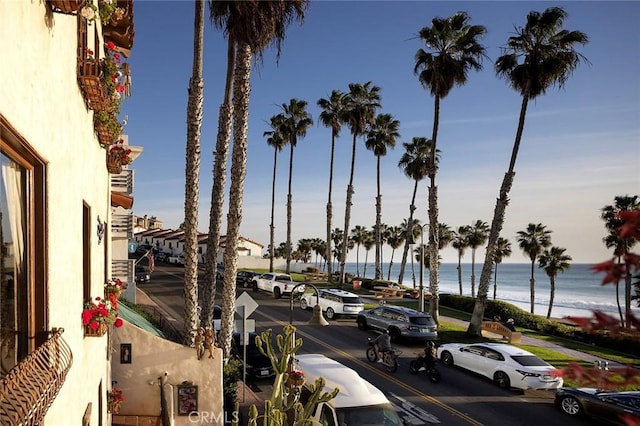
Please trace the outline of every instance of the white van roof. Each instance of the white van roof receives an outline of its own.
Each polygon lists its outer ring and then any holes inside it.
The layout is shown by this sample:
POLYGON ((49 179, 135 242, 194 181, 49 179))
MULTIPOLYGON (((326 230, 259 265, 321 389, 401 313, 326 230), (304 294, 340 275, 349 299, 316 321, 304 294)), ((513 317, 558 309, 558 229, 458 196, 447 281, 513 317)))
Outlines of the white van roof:
POLYGON ((364 379, 354 370, 332 359, 320 354, 303 354, 295 356, 297 363, 297 368, 305 373, 307 383, 314 383, 318 377, 323 377, 326 381, 325 391, 330 392, 337 387, 341 390, 336 397, 330 402, 335 408, 352 407, 358 407, 390 403, 386 397, 380 390, 364 379))

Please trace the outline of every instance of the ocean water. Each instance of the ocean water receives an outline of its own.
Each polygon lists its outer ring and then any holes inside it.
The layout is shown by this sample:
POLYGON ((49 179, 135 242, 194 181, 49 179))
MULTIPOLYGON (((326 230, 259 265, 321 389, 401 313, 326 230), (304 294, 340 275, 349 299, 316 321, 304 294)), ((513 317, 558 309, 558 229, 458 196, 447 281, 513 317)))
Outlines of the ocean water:
MULTIPOLYGON (((603 274, 596 274, 591 269, 592 264, 572 264, 570 268, 556 277, 555 294, 551 316, 557 318, 568 316, 591 316, 595 309, 619 317, 616 299, 616 286, 611 284, 601 285, 603 274)), ((498 264, 496 299, 511 303, 529 312, 530 308, 530 264, 522 263, 498 264)), ((542 269, 535 267, 535 295, 534 314, 546 316, 548 310, 550 295, 550 279, 542 269)), ((440 293, 459 294, 457 263, 443 263, 439 269, 440 293)), ((463 295, 471 296, 471 263, 462 263, 462 277, 463 295)), ((412 288, 414 284, 411 264, 407 263, 402 285, 412 288)), ((359 266, 360 276, 373 278, 375 266, 372 262, 366 263, 366 273, 362 261, 359 266)), ((477 294, 483 263, 475 263, 475 286, 477 294)), ((399 278, 399 262, 393 264, 390 278, 394 281, 399 278)), ((619 290, 621 306, 624 314, 624 283, 621 281, 619 290)), ((356 275, 357 269, 356 263, 347 263, 346 272, 356 275)), ((415 273, 415 286, 419 288, 419 263, 414 265, 415 273)), ((488 295, 489 299, 493 299, 494 277, 492 273, 488 295)), ((427 290, 429 286, 429 272, 425 267, 423 282, 427 290)), ((384 262, 382 270, 385 280, 387 277, 389 264, 384 262)), ((640 316, 640 308, 632 307, 634 315, 640 316)), ((633 307, 637 302, 632 300, 633 307)))

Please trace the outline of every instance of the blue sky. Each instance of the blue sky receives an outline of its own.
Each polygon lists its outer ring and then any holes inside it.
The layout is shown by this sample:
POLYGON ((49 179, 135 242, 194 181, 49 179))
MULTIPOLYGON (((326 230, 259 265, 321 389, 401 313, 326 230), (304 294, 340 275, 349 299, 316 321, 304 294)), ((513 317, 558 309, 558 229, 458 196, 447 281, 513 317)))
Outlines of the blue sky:
MULTIPOLYGON (((424 45, 416 36, 435 17, 447 17, 464 10, 471 16, 471 24, 484 25, 488 32, 483 41, 488 57, 481 72, 470 72, 466 86, 454 88, 441 104, 438 144, 441 154, 438 181, 440 220, 453 228, 482 220, 490 224, 498 192, 511 152, 522 98, 494 73, 493 64, 516 27, 523 26, 527 12, 560 5, 570 14, 564 28, 586 32, 591 42, 577 49, 591 62, 580 66, 562 90, 554 89, 530 103, 502 236, 512 241, 513 254, 506 262, 528 262, 517 247, 516 233, 532 222, 547 225, 554 245, 565 248, 576 263, 595 263, 610 256, 601 241, 606 232, 598 213, 618 195, 640 195, 640 39, 636 25, 640 18, 640 2, 558 2, 312 1, 303 25, 294 24, 288 29, 278 64, 273 50, 265 51, 263 63, 253 67, 248 143, 249 147, 241 235, 268 246, 273 154, 263 135, 270 117, 280 112, 280 105, 294 98, 305 100, 315 123, 294 150, 292 239, 325 237, 330 139, 330 130, 318 124, 318 99, 328 97, 333 89, 348 91, 348 83, 370 81, 381 88, 381 113, 391 113, 401 124, 396 147, 382 159, 382 222, 390 226, 400 225, 408 213, 413 184, 397 167, 405 143, 417 136, 431 137, 434 101, 413 73, 415 52, 424 45)), ((134 214, 155 216, 169 228, 176 228, 183 222, 187 91, 192 66, 194 6, 192 1, 135 1, 135 43, 129 60, 132 70, 132 95, 123 104, 130 144, 144 146, 144 153, 131 165, 136 171, 134 214)), ((199 230, 208 230, 214 145, 226 67, 226 39, 207 21, 205 31, 205 97, 202 148, 199 230)), ((375 225, 375 158, 359 139, 356 157, 355 191, 350 227, 375 225)), ((343 228, 352 138, 346 127, 337 142, 333 195, 334 214, 333 227, 343 228)), ((286 206, 289 148, 279 154, 276 187, 276 244, 286 240, 286 206)), ((419 187, 416 216, 427 223, 427 184, 424 180, 419 187)), ((448 247, 441 252, 444 262, 457 262, 457 252, 448 247)), ((483 260, 485 250, 478 250, 476 262, 483 260)), ((385 260, 389 260, 391 249, 384 247, 385 260)), ((463 261, 472 260, 468 252, 463 261)))

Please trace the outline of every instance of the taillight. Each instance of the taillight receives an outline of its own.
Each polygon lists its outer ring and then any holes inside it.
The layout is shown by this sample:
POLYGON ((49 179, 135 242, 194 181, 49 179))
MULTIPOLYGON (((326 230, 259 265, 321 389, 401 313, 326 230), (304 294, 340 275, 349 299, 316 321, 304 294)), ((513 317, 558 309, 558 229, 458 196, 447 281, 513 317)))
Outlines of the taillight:
POLYGON ((517 372, 521 374, 525 377, 539 377, 542 376, 538 373, 529 372, 517 369, 516 370, 517 372))

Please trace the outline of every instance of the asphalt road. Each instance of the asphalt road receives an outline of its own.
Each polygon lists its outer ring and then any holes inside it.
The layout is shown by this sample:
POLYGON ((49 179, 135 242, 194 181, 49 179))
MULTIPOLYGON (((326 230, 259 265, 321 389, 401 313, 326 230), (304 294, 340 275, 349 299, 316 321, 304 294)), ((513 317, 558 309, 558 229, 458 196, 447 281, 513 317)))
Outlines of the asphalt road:
MULTIPOLYGON (((304 343, 299 353, 319 353, 324 354, 354 369, 362 376, 384 392, 409 424, 418 425, 442 424, 447 425, 543 425, 547 426, 558 425, 566 426, 592 424, 583 419, 573 419, 563 415, 553 405, 553 392, 505 390, 498 388, 491 381, 456 368, 439 365, 443 380, 437 384, 430 383, 424 375, 413 375, 408 368, 410 360, 422 349, 422 344, 403 343, 394 346, 401 351, 400 367, 396 373, 390 374, 379 364, 368 362, 365 355, 368 337, 377 334, 358 330, 354 320, 344 319, 333 321, 326 327, 311 326, 307 324, 312 311, 302 311, 296 301, 293 305, 293 324, 297 329, 297 336, 302 338, 304 343)), ((150 282, 141 284, 140 288, 167 314, 178 329, 182 329, 183 302, 182 285, 182 268, 157 265, 150 282)), ((256 321, 256 331, 260 332, 272 327, 274 334, 282 333, 282 327, 288 323, 292 312, 289 298, 274 299, 270 294, 239 288, 237 292, 238 296, 245 291, 260 305, 250 317, 256 321)), ((257 382, 251 386, 258 397, 268 398, 271 394, 271 388, 268 382, 257 382)))

